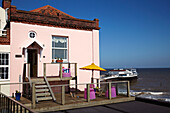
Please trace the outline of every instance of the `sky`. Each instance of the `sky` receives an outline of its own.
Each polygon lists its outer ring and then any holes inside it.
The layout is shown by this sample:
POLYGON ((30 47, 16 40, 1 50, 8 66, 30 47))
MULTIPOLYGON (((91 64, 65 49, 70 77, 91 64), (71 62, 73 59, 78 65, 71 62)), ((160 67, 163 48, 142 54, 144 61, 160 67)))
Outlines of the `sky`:
MULTIPOLYGON (((29 11, 46 5, 50 5, 68 14, 77 18, 82 19, 92 20, 98 17, 99 21, 99 26, 101 27, 100 32, 100 66, 104 68, 170 68, 170 0, 12 0, 12 5, 14 5, 20 10, 24 10, 29 11)), ((0 0, 1 4, 3 0, 0 0)))

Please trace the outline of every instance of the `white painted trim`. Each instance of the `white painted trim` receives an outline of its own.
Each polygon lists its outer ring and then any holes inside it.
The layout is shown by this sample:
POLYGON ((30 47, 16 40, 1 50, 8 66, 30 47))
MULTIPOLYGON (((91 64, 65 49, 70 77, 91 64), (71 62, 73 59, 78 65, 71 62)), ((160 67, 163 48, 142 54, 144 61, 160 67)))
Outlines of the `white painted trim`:
POLYGON ((10 45, 0 45, 0 52, 10 52, 10 45))
POLYGON ((40 63, 42 59, 42 49, 40 49, 40 61, 39 59, 40 63))
POLYGON ((66 37, 66 38, 70 37, 70 35, 62 34, 57 34, 59 33, 55 34, 57 33, 52 33, 51 36, 55 36, 62 37, 66 37))
MULTIPOLYGON (((70 56, 68 55, 69 54, 69 51, 68 48, 70 48, 68 47, 69 46, 69 36, 68 35, 59 35, 59 34, 58 35, 51 35, 51 39, 53 36, 56 36, 56 37, 63 37, 66 38, 67 41, 67 48, 56 48, 56 47, 52 47, 52 50, 51 51, 54 49, 62 49, 62 50, 65 50, 65 49, 67 50, 67 59, 62 59, 63 60, 63 62, 68 62, 69 60, 68 56, 70 56)), ((52 46, 52 45, 51 45, 52 46)), ((53 54, 53 53, 52 53, 53 54)), ((53 56, 52 56, 53 57, 53 56)), ((53 58, 52 58, 53 59, 53 58)))
MULTIPOLYGON (((71 29, 71 28, 60 28, 61 27, 41 26, 41 25, 35 25, 35 24, 25 24, 26 23, 10 22, 11 24, 20 24, 20 25, 24 25, 28 27, 28 26, 34 26, 34 27, 36 26, 36 27, 47 28, 47 29, 60 29, 60 30, 66 30, 66 31, 76 31, 76 32, 89 32, 90 33, 91 31, 88 31, 89 30, 71 29)), ((53 34, 52 32, 52 35, 60 35, 60 34, 56 34, 56 33, 53 34)), ((62 35, 62 34, 61 34, 62 35)), ((66 35, 66 34, 65 35, 66 35)))
POLYGON ((29 38, 35 41, 37 36, 37 33, 34 31, 32 30, 28 32, 28 38, 29 38), (30 33, 35 33, 35 37, 33 38, 30 37, 30 33))
POLYGON ((27 48, 28 47, 33 43, 35 42, 36 43, 43 49, 43 45, 39 42, 37 40, 33 40, 29 43, 24 44, 23 48, 27 48))

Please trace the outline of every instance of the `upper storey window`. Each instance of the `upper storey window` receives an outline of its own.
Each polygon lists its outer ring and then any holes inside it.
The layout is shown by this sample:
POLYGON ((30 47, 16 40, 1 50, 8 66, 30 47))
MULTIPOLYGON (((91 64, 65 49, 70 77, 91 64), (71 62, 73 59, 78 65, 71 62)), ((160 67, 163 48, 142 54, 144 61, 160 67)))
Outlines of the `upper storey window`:
POLYGON ((68 57, 68 38, 66 37, 52 36, 52 59, 59 58, 61 58, 65 61, 67 61, 68 57))

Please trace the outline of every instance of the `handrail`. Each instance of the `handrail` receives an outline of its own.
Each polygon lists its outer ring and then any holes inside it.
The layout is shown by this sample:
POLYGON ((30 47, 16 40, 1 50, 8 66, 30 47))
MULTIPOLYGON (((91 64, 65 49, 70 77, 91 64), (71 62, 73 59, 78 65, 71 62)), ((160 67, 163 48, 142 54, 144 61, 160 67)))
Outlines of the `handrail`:
MULTIPOLYGON (((12 104, 11 106, 11 109, 10 110, 12 110, 12 107, 15 112, 15 107, 14 106, 15 106, 15 103, 17 105, 17 109, 16 109, 18 113, 18 104, 20 106, 20 111, 22 111, 22 108, 26 109, 24 111, 25 111, 25 113, 28 111, 29 111, 29 113, 38 113, 36 112, 31 109, 23 105, 24 105, 12 98, 11 98, 6 95, 0 92, 0 101, 4 101, 2 99, 3 98, 3 95, 6 99, 5 100, 9 102, 10 100, 13 101, 11 103, 12 104), (13 104, 12 103, 13 102, 13 104), (8 99, 8 100, 7 100, 8 99), (13 106, 13 107, 12 106, 13 106)), ((0 102, 2 106, 3 103, 4 105, 10 105, 4 102, 0 102)), ((8 109, 10 106, 8 106, 8 109)))
POLYGON ((2 32, 7 32, 7 30, 1 29, 0 30, 0 36, 6 36, 7 34, 8 33, 4 33, 2 32))
MULTIPOLYGON (((54 87, 63 86, 69 86, 76 85, 80 85, 93 84, 98 84, 96 83, 81 83, 79 84, 70 84, 56 85, 50 85, 50 87, 54 87)), ((100 84, 103 84, 114 83, 112 84, 116 83, 114 84, 119 83, 128 83, 130 81, 114 81, 112 82, 100 82, 100 84)))
MULTIPOLYGON (((7 85, 20 84, 29 84, 29 82, 20 82, 16 83, 6 83, 0 84, 1 85, 7 85)), ((65 86, 70 85, 79 85, 92 84, 98 84, 96 83, 81 83, 79 84, 64 84, 64 85, 65 86)), ((115 81, 111 82, 111 83, 125 83, 126 82, 127 83, 129 81, 115 81)), ((100 82, 100 84, 110 83, 110 82, 100 82)), ((63 85, 52 85, 50 85, 53 86, 64 86, 63 85)), ((40 83, 38 82, 33 82, 36 83, 40 83)))
POLYGON ((56 62, 52 63, 44 63, 47 64, 78 64, 76 63, 64 62, 60 63, 56 62))
MULTIPOLYGON (((71 79, 73 80, 74 79, 75 80, 75 84, 77 84, 77 63, 63 62, 61 63, 43 63, 43 73, 44 71, 43 75, 46 76, 47 72, 46 74, 46 64, 53 64, 51 65, 55 64, 59 64, 59 76, 62 81, 63 76, 62 78, 62 65, 64 64, 68 64, 68 68, 70 68, 70 64, 73 64, 74 66, 74 73, 75 77, 71 79)), ((77 92, 78 87, 77 89, 77 85, 75 85, 76 89, 77 92)))
POLYGON ((30 83, 31 88, 32 87, 32 83, 30 75, 30 63, 24 63, 26 70, 26 76, 28 79, 30 83), (27 68, 27 66, 28 66, 28 67, 27 68))
POLYGON ((8 30, 0 29, 0 31, 6 31, 8 30))
POLYGON ((47 79, 45 75, 44 78, 44 79, 47 85, 47 87, 48 87, 54 101, 56 101, 56 99, 53 92, 47 79))
POLYGON ((1 85, 9 85, 22 84, 29 84, 31 82, 19 82, 15 83, 4 83, 0 84, 1 85))
POLYGON ((28 62, 28 77, 30 84, 31 88, 32 87, 32 83, 30 75, 30 64, 28 62))

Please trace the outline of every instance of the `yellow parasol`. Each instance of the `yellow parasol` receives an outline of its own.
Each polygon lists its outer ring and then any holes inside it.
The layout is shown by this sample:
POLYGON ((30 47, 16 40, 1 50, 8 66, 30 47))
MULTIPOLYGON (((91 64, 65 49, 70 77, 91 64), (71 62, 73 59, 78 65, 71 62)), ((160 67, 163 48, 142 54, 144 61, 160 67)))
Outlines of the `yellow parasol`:
POLYGON ((79 69, 88 70, 92 70, 92 81, 91 81, 93 84, 93 72, 94 70, 99 71, 106 71, 106 70, 98 66, 93 63, 92 64, 81 68, 79 69))

